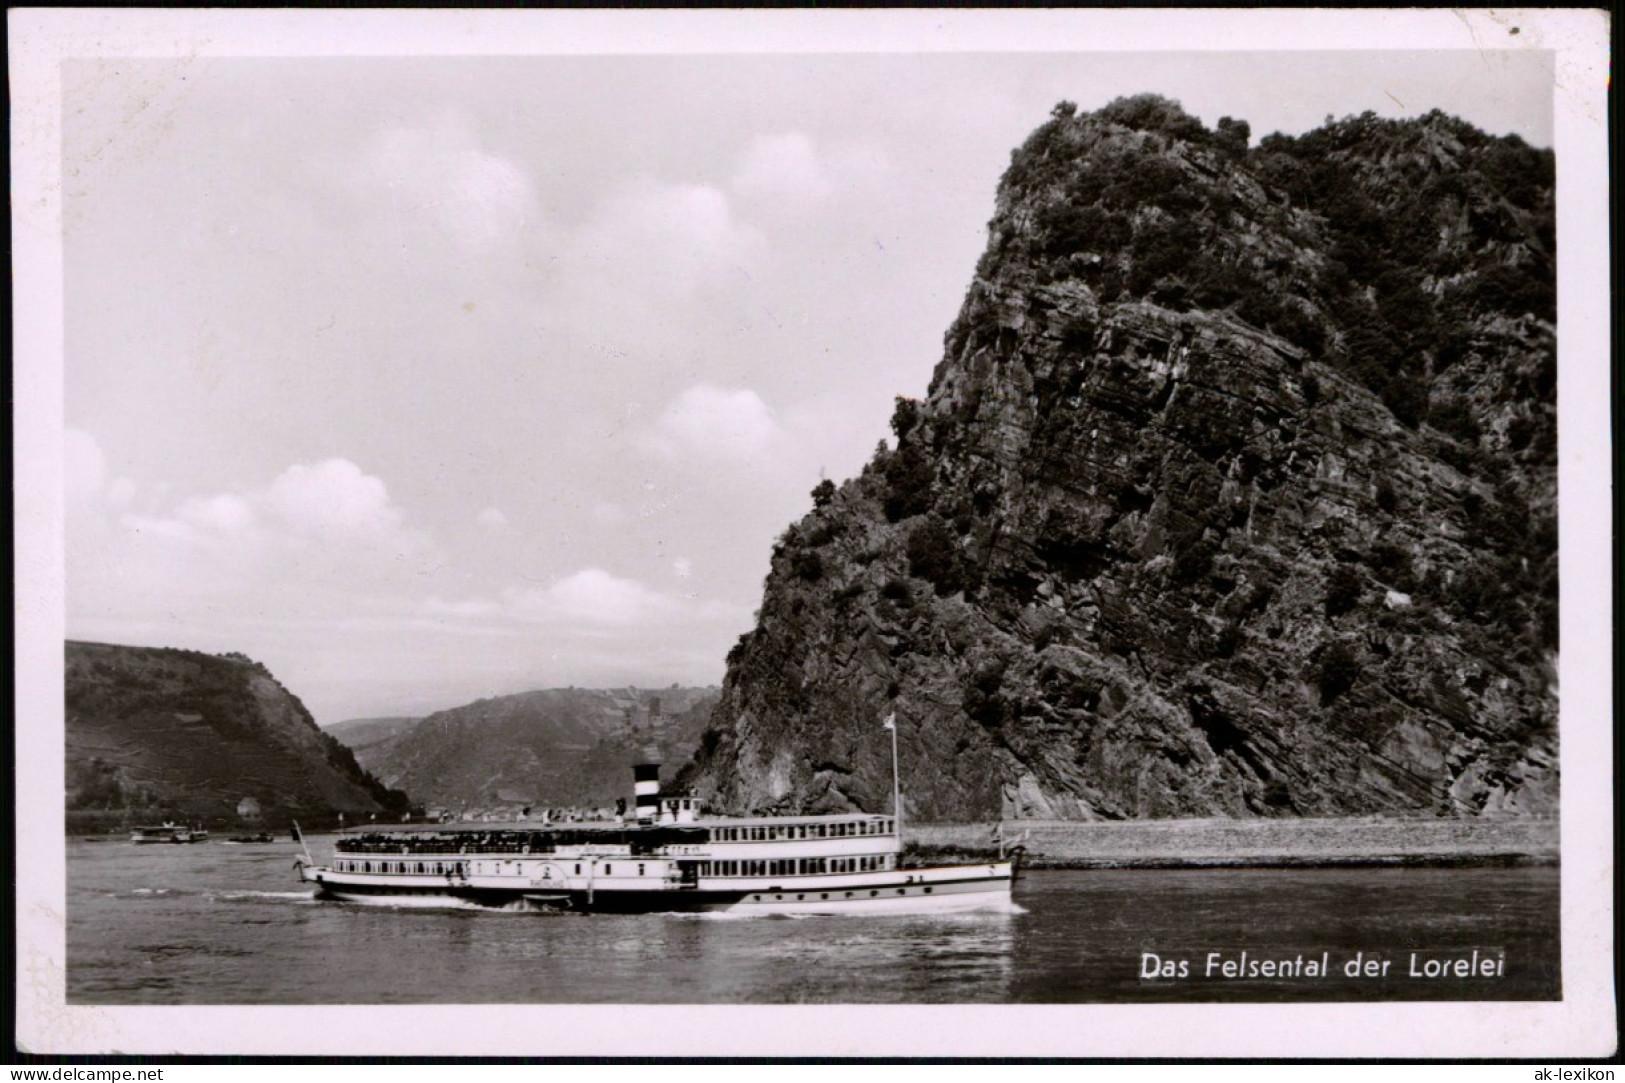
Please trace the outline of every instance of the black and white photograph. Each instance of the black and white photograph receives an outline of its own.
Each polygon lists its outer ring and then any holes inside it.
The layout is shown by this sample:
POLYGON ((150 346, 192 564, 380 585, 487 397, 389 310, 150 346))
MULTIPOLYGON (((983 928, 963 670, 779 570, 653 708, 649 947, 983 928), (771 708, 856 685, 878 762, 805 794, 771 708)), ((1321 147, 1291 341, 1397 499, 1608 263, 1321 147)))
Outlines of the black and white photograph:
POLYGON ((1615 1051, 1606 167, 1607 14, 1587 11, 80 11, 12 11, 18 1048, 26 1052, 351 1056, 1588 1057, 1615 1051))

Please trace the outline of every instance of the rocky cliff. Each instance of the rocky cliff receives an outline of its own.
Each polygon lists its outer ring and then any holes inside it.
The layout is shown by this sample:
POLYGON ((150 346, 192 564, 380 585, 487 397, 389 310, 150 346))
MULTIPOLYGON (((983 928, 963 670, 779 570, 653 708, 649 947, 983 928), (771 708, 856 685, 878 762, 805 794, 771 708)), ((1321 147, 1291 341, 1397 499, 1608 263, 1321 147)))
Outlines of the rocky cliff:
POLYGON ((1448 816, 1550 811, 1556 807, 1556 434, 1553 155, 1436 113, 1412 122, 1352 117, 1301 137, 1251 141, 1246 123, 1225 118, 1211 131, 1169 101, 1139 96, 1081 116, 1066 102, 1015 153, 999 189, 987 247, 923 400, 898 400, 892 447, 883 442, 860 477, 813 491, 814 507, 776 546, 757 625, 731 652, 722 697, 682 786, 732 810, 885 809, 892 783, 885 715, 896 712, 906 807, 922 819, 1429 814, 1448 816))
POLYGON ((379 727, 366 721, 335 726, 334 732, 359 734, 364 743, 354 746, 358 761, 379 778, 410 793, 415 801, 454 813, 492 809, 612 807, 618 797, 632 800, 632 767, 651 747, 672 770, 692 756, 718 696, 717 690, 692 688, 593 690, 571 688, 537 691, 489 699, 431 715, 376 740, 379 727))
POLYGON ((303 705, 261 665, 239 655, 214 656, 192 651, 71 642, 66 644, 66 798, 70 824, 104 828, 132 820, 175 819, 221 826, 250 820, 280 827, 297 818, 307 827, 332 824, 342 811, 352 820, 405 811, 406 795, 388 790, 359 768, 347 747, 319 729, 303 705))

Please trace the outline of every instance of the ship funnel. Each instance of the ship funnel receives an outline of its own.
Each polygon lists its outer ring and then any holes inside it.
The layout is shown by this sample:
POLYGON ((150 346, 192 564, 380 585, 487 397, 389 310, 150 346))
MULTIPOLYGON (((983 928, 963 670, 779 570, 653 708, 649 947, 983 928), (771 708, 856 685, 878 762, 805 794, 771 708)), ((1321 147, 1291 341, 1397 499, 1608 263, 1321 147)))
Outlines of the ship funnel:
POLYGON ((641 824, 654 824, 658 818, 660 799, 660 787, 659 776, 660 766, 658 749, 644 748, 640 761, 634 767, 634 787, 637 822, 641 824))

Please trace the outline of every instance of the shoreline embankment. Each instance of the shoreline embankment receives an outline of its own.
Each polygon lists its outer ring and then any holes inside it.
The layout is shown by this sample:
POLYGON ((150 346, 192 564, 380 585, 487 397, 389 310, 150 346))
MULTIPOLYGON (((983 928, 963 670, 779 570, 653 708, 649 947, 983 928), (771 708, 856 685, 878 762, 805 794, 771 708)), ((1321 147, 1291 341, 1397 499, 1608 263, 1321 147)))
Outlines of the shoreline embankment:
POLYGON ((1024 866, 1034 868, 1159 868, 1492 865, 1557 864, 1560 855, 1558 818, 1412 819, 1373 817, 1311 819, 1098 821, 1008 820, 996 829, 990 824, 904 824, 905 860, 924 863, 947 859, 987 860, 999 854, 998 832, 1007 851, 1021 846, 1024 866))

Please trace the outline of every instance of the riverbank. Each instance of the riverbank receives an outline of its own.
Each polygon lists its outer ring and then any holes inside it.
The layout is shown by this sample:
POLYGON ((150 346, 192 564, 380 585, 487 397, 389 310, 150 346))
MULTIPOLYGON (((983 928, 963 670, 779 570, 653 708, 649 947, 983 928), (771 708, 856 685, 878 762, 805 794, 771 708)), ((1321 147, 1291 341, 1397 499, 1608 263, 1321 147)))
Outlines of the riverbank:
MULTIPOLYGON (((1558 818, 1455 820, 1370 818, 1234 820, 1214 819, 1091 822, 1022 820, 1004 822, 1002 831, 1006 847, 1022 846, 1025 866, 1040 868, 1264 867, 1541 864, 1557 864, 1560 852, 1558 818)), ((997 836, 988 824, 904 824, 906 859, 924 863, 947 859, 988 859, 998 854, 997 836)))

